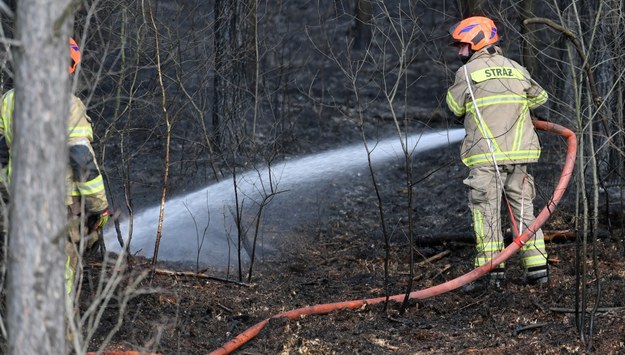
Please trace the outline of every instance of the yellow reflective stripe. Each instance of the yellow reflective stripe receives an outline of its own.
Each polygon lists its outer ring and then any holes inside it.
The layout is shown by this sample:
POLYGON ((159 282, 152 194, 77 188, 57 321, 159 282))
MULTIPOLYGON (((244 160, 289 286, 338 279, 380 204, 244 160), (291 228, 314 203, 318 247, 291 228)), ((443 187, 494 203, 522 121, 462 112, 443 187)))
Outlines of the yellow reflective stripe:
POLYGON ((501 152, 501 150, 495 139, 493 134, 488 126, 485 122, 480 122, 480 118, 474 113, 473 112, 473 117, 479 130, 481 134, 484 138, 489 140, 495 152, 501 152))
POLYGON ((93 134, 92 127, 89 125, 85 125, 83 126, 79 126, 69 127, 68 129, 69 133, 68 137, 71 138, 80 138, 85 137, 89 139, 89 141, 93 141, 93 134))
POLYGON ((448 90, 446 98, 446 102, 448 106, 453 112, 456 116, 461 116, 465 114, 465 109, 456 102, 453 97, 450 90, 449 92, 448 90))
POLYGON ((67 256, 65 267, 65 272, 66 290, 67 294, 71 294, 73 288, 74 276, 74 271, 71 267, 71 261, 69 256, 67 256))
MULTIPOLYGON (((475 260, 475 267, 480 267, 492 261, 492 258, 490 257, 477 257, 475 260)), ((505 263, 500 263, 498 267, 503 268, 505 268, 505 263)))
MULTIPOLYGON (((11 90, 5 94, 3 102, 3 110, 4 114, 0 121, 0 129, 4 129, 4 133, 7 144, 11 145, 12 139, 12 128, 10 124, 13 116, 14 102, 14 92, 15 91, 11 90)), ((68 127, 69 138, 76 138, 85 137, 92 141, 93 139, 93 131, 91 125, 76 125, 78 126, 68 127)))
POLYGON ((4 114, 2 118, 2 122, 4 130, 4 134, 7 145, 11 146, 12 138, 12 132, 11 121, 13 116, 14 102, 14 91, 10 90, 5 96, 3 102, 3 110, 4 114))
POLYGON ((484 241, 483 222, 481 211, 476 209, 473 209, 472 214, 473 212, 474 233, 475 231, 477 246, 481 245, 484 241))
POLYGON ((492 105, 499 104, 520 104, 524 106, 528 105, 525 97, 513 94, 507 95, 495 95, 477 99, 474 101, 466 103, 465 108, 468 112, 471 112, 478 128, 483 137, 490 140, 493 145, 494 152, 501 152, 501 150, 488 126, 484 121, 483 126, 479 121, 479 117, 477 117, 476 108, 492 105))
POLYGON ((494 254, 502 250, 502 247, 494 246, 493 246, 489 248, 483 247, 483 244, 482 247, 477 249, 481 250, 479 251, 485 253, 494 254))
POLYGON ((78 190, 77 186, 73 185, 72 186, 71 196, 76 197, 80 197, 81 195, 80 191, 78 190))
POLYGON ((477 114, 475 110, 475 105, 468 103, 468 107, 466 107, 467 111, 471 113, 473 117, 477 127, 481 134, 484 138, 489 140, 493 146, 493 149, 498 152, 501 151, 490 129, 483 120, 480 123, 480 118, 477 114))
POLYGON ((537 255, 526 257, 521 258, 522 263, 526 268, 529 267, 539 266, 546 265, 547 263, 547 258, 545 253, 545 255, 539 254, 541 255, 537 255))
MULTIPOLYGON (((485 106, 503 104, 517 104, 522 105, 521 111, 515 132, 515 137, 512 148, 513 152, 519 150, 521 146, 522 140, 523 125, 525 120, 527 119, 527 112, 529 103, 526 97, 514 94, 507 95, 495 95, 477 99, 473 102, 467 102, 465 105, 465 110, 473 115, 474 119, 479 130, 483 137, 491 141, 496 155, 507 153, 502 152, 488 126, 484 123, 483 125, 480 123, 476 113, 476 105, 478 109, 485 106)), ((473 157, 468 157, 463 160, 468 167, 479 162, 469 162, 473 157)), ((480 158, 480 162, 492 162, 492 158, 488 157, 480 158)), ((500 161, 497 157, 496 161, 500 161)))
POLYGON ((484 265, 492 260, 492 258, 477 257, 475 260, 475 266, 478 267, 479 267, 484 265))
POLYGON ((536 249, 543 249, 545 248, 545 244, 544 240, 538 241, 532 240, 528 240, 521 249, 522 251, 526 251, 536 249))
POLYGON ((511 79, 524 80, 525 77, 521 71, 515 68, 511 67, 490 67, 488 68, 480 69, 475 71, 471 73, 471 77, 473 81, 477 82, 481 82, 492 79, 511 79))
MULTIPOLYGON (((10 90, 5 94, 3 102, 3 115, 0 120, 2 123, 3 132, 7 146, 10 148, 12 144, 12 129, 11 124, 13 116, 14 102, 14 91, 10 90)), ((11 154, 9 154, 8 166, 2 168, 4 174, 6 178, 6 183, 9 183, 12 169, 11 170, 12 161, 11 154)))
MULTIPOLYGON (((475 100, 475 104, 479 107, 487 106, 497 104, 524 104, 528 102, 526 97, 514 94, 510 94, 506 95, 496 95, 479 98, 475 100)), ((473 112, 474 108, 474 102, 470 101, 465 104, 465 110, 473 112)))
POLYGON ((10 101, 8 99, 9 95, 10 97, 11 92, 7 92, 3 99, 2 109, 3 115, 0 120, 0 129, 6 133, 8 126, 7 119, 9 115, 10 111, 9 105, 10 101))
MULTIPOLYGON (((498 152, 494 153, 495 158, 498 163, 504 163, 508 161, 525 160, 537 160, 540 156, 540 148, 535 150, 525 150, 502 152, 498 152)), ((483 163, 488 162, 492 163, 493 154, 489 153, 483 153, 467 157, 462 160, 465 165, 470 167, 474 165, 483 163)))
POLYGON ((528 106, 524 104, 516 124, 515 132, 515 136, 512 147, 513 150, 516 151, 520 150, 523 140, 522 141, 523 130, 525 123, 526 118, 527 120, 528 114, 527 116, 528 106))
POLYGON ((548 96, 547 92, 544 90, 535 97, 528 99, 528 104, 529 108, 533 108, 537 106, 539 106, 546 102, 548 100, 548 96))
POLYGON ((477 247, 480 251, 487 252, 499 251, 503 249, 504 245, 503 242, 490 242, 488 243, 480 243, 477 247))
POLYGON ((501 241, 493 241, 489 242, 484 242, 480 244, 486 247, 495 248, 500 248, 505 244, 501 241))
POLYGON ((80 183, 75 183, 80 195, 92 195, 101 192, 105 191, 103 180, 101 175, 98 175, 97 177, 89 181, 80 183))

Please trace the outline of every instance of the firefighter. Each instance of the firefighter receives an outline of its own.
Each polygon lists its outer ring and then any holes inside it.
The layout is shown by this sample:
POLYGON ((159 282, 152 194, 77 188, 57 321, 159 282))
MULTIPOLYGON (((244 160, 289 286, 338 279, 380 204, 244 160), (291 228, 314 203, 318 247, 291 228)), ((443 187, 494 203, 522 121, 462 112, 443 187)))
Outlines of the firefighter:
MULTIPOLYGON (((66 200, 69 231, 65 249, 67 257, 65 271, 66 289, 68 293, 72 293, 78 261, 81 236, 87 246, 93 245, 98 239, 101 230, 107 222, 109 217, 108 203, 104 185, 91 143, 93 142, 93 133, 90 119, 87 115, 84 103, 77 96, 72 95, 68 120, 68 132, 67 141, 69 153, 69 162, 66 175, 67 187, 67 193, 66 200)), ((13 88, 2 96, 2 101, 0 105, 0 163, 5 181, 10 181, 11 170, 12 124, 15 99, 13 88)), ((69 43, 71 63, 69 69, 70 74, 74 73, 81 59, 80 49, 74 39, 70 38, 69 43)))
MULTIPOLYGON (((464 19, 453 26, 449 31, 463 64, 456 73, 453 85, 448 89, 446 100, 449 109, 463 121, 466 134, 461 146, 461 159, 469 169, 468 177, 462 182, 469 187, 469 203, 476 240, 475 268, 490 262, 504 247, 501 225, 501 214, 502 198, 512 212, 511 221, 517 235, 534 221, 533 202, 535 195, 534 181, 527 168, 528 164, 538 161, 541 151, 539 139, 531 121, 530 110, 544 104, 548 98, 547 92, 532 79, 525 67, 502 55, 502 50, 496 45, 499 39, 497 28, 492 20, 485 17, 476 16, 464 19)), ((548 284, 547 256, 542 230, 539 229, 520 249, 520 260, 525 269, 526 284, 548 284)), ((491 273, 481 281, 500 286, 505 278, 505 264, 493 265, 491 273)))

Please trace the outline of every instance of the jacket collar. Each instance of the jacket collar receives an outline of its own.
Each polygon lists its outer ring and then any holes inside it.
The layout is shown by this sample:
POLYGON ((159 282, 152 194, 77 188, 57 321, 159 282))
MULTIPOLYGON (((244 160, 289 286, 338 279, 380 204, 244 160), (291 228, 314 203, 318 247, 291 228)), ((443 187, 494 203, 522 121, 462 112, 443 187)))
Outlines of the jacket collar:
POLYGON ((481 49, 480 50, 475 52, 471 57, 468 62, 470 62, 478 58, 489 56, 494 55, 492 54, 502 55, 503 52, 502 52, 501 48, 495 45, 491 45, 481 49))

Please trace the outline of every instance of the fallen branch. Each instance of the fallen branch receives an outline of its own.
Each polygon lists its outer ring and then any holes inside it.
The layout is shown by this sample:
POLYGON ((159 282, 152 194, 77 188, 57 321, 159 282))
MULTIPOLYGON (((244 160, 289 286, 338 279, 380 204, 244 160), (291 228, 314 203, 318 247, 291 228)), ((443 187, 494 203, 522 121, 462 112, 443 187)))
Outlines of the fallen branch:
POLYGON ((231 313, 234 311, 230 308, 225 306, 220 303, 217 303, 217 306, 223 310, 227 312, 231 313))
POLYGON ((545 307, 539 302, 537 300, 533 299, 531 301, 533 305, 541 311, 544 312, 546 311, 545 307))
POLYGON ((447 256, 451 253, 450 250, 446 250, 442 252, 434 255, 420 262, 416 263, 416 266, 421 266, 425 264, 431 263, 431 262, 442 259, 442 258, 447 256))
POLYGON ((545 242, 553 242, 558 241, 575 240, 576 238, 576 232, 573 230, 553 230, 551 231, 543 231, 544 233, 544 238, 545 242))
MULTIPOLYGON (((214 276, 210 276, 205 274, 185 271, 176 271, 164 269, 156 269, 153 271, 157 274, 169 276, 182 276, 203 279, 235 284, 239 286, 250 287, 254 287, 254 284, 246 283, 214 276)), ((102 268, 103 264, 99 262, 93 262, 88 264, 89 266, 95 268, 102 268)))
POLYGON ((484 294, 477 297, 478 300, 474 302, 468 304, 458 309, 458 311, 455 311, 458 313, 463 310, 482 303, 486 304, 486 302, 490 297, 490 295, 485 292, 483 293, 484 294))
POLYGON ((432 280, 437 278, 438 276, 442 275, 442 274, 452 268, 450 264, 447 264, 433 276, 431 278, 432 280))
MULTIPOLYGON (((554 242, 565 241, 576 240, 577 234, 576 230, 544 230, 544 240, 547 242, 554 242)), ((594 233, 595 233, 595 237, 600 238, 608 238, 610 235, 610 231, 603 229, 596 229, 594 233)))
POLYGON ((156 269, 153 271, 157 274, 169 276, 181 276, 218 281, 226 283, 233 283, 239 286, 252 287, 256 285, 222 278, 193 272, 177 271, 170 270, 164 269, 156 269))
POLYGON ((389 344, 388 340, 372 337, 367 337, 366 339, 370 344, 381 347, 394 352, 398 351, 400 348, 396 346, 389 344))
MULTIPOLYGON (((449 264, 447 264, 435 274, 433 276, 429 277, 430 280, 434 280, 435 279, 443 273, 451 269, 451 265, 449 264)), ((413 281, 418 281, 425 277, 425 274, 427 273, 423 273, 416 275, 413 277, 413 281)), ((408 273, 402 273, 402 275, 408 275, 408 273)))
MULTIPOLYGON (((552 307, 551 306, 550 311, 557 313, 576 313, 576 310, 573 308, 555 307, 552 307)), ((619 311, 625 309, 625 307, 600 307, 595 311, 602 313, 619 311)), ((593 308, 588 308, 585 312, 589 313, 593 312, 593 308)))
POLYGON ((560 259, 556 257, 549 257, 547 260, 549 265, 559 265, 560 261, 560 259))
POLYGON ((539 324, 534 324, 530 325, 517 327, 513 332, 513 335, 516 336, 520 333, 524 331, 531 330, 539 328, 541 328, 544 326, 549 325, 549 323, 537 323, 539 324))

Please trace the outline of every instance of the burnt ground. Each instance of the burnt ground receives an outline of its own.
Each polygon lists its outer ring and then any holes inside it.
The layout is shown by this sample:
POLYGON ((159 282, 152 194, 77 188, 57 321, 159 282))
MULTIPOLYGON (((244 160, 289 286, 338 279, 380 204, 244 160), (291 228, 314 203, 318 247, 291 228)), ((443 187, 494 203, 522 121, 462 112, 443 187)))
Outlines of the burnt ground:
MULTIPOLYGON (((423 289, 456 278, 472 269, 473 253, 472 234, 463 181, 468 171, 459 160, 457 143, 414 157, 412 205, 408 204, 405 169, 399 162, 376 170, 389 242, 388 275, 385 279, 385 244, 376 196, 370 179, 347 179, 332 182, 320 193, 336 196, 318 207, 320 212, 306 223, 282 232, 279 251, 256 261, 251 282, 239 283, 237 275, 226 275, 214 268, 203 269, 200 276, 181 273, 195 271, 192 265, 160 263, 158 268, 171 271, 140 279, 150 271, 150 261, 134 256, 123 270, 124 279, 99 319, 88 349, 135 350, 165 354, 201 354, 213 351, 256 324, 282 312, 315 305, 379 297, 405 293, 410 278, 409 217, 412 217, 414 268, 412 290, 423 289), (429 263, 424 259, 443 253, 441 258, 429 263)), ((598 353, 603 354, 625 353, 625 265, 623 233, 616 221, 621 220, 618 209, 612 209, 613 217, 602 211, 596 248, 589 247, 583 260, 586 267, 586 307, 599 306, 595 313, 576 316, 577 292, 576 241, 560 238, 546 244, 551 264, 551 283, 545 288, 524 285, 521 267, 515 256, 508 262, 507 281, 501 290, 491 289, 470 293, 457 289, 425 300, 410 300, 404 312, 397 302, 334 311, 324 315, 310 315, 292 320, 275 318, 255 337, 235 351, 240 354, 438 354, 461 353, 494 354, 598 353), (578 322, 584 329, 583 338, 578 330, 578 322), (592 263, 593 250, 598 264, 592 263), (597 283, 602 287, 597 297, 597 283)), ((410 118, 416 129, 453 126, 444 105, 445 88, 460 62, 432 34, 434 48, 449 56, 450 69, 440 55, 423 54, 410 66, 422 87, 411 87, 408 112, 398 116, 410 118)), ((296 156, 360 141, 357 119, 326 110, 318 116, 310 109, 298 111, 288 152, 296 156)), ((562 139, 541 134, 545 148, 540 163, 532 165, 538 191, 536 207, 543 206, 549 198, 558 175, 565 149, 562 139)), ((87 276, 81 296, 81 311, 85 314, 97 299, 99 281, 107 281, 118 267, 108 266, 104 278, 96 261, 86 263, 87 276)), ((561 204, 544 229, 550 231, 574 230, 575 192, 573 180, 561 204)), ((384 137, 397 132, 387 109, 378 97, 367 109, 367 132, 385 132, 384 137)), ((330 96, 347 100, 339 104, 350 107, 339 72, 329 73, 327 85, 335 88, 330 96)), ((159 183, 156 187, 135 189, 135 199, 161 196, 159 183)), ((445 10, 423 18, 445 24, 432 27, 444 32, 451 20, 440 16, 445 10)), ((146 181, 161 174, 154 166, 138 166, 146 181)), ((176 176, 171 181, 185 181, 188 176, 176 176)), ((432 2, 431 7, 445 6, 446 2, 432 2)), ((298 21, 306 16, 292 16, 298 21)), ((184 185, 174 187, 183 192, 184 185)))
MULTIPOLYGON (((273 319, 257 336, 236 350, 241 354, 333 354, 430 353, 527 354, 596 352, 602 354, 625 352, 625 302, 621 294, 625 288, 625 262, 619 230, 602 233, 595 247, 598 274, 592 273, 592 248, 588 249, 587 307, 592 307, 598 298, 597 311, 577 318, 585 329, 583 342, 576 326, 576 245, 575 240, 557 239, 547 244, 551 266, 551 281, 548 287, 525 286, 519 262, 514 256, 508 263, 507 280, 502 290, 488 289, 470 293, 459 289, 426 300, 411 300, 403 313, 397 302, 339 310, 323 315, 310 315, 293 320, 273 319), (602 292, 596 297, 597 280, 602 292)), ((313 305, 382 297, 385 293, 385 251, 375 193, 366 182, 333 183, 334 192, 342 197, 326 207, 328 212, 309 226, 301 226, 284 235, 280 253, 266 256, 255 265, 252 281, 244 284, 216 279, 225 277, 217 270, 207 269, 199 276, 163 273, 137 281, 150 269, 149 261, 134 257, 125 271, 123 285, 134 284, 135 294, 125 303, 119 290, 103 313, 88 349, 95 352, 104 342, 109 350, 136 350, 166 354, 202 354, 214 350, 257 323, 280 313, 313 305), (110 340, 104 340, 116 327, 121 315, 123 322, 110 340)), ((467 172, 457 159, 457 144, 421 155, 414 162, 415 186, 413 212, 415 236, 413 290, 423 289, 455 278, 471 270, 473 249, 462 180, 467 172), (422 260, 444 252, 440 259, 430 262, 422 260)), ((392 295, 405 293, 410 275, 406 232, 407 200, 404 171, 400 163, 386 168, 379 178, 390 240, 388 289, 392 295)), ((552 148, 545 148, 544 161, 533 166, 539 190, 537 205, 543 204, 558 173, 554 168, 561 157, 562 143, 555 139, 552 148)), ((571 186, 561 207, 545 227, 545 231, 573 229, 573 190, 571 186)), ((82 297, 81 309, 84 313, 93 302, 101 276, 98 265, 90 261, 82 297)), ((174 272, 193 271, 192 266, 161 264, 159 268, 174 272)), ((105 274, 111 275, 112 265, 105 274)))

